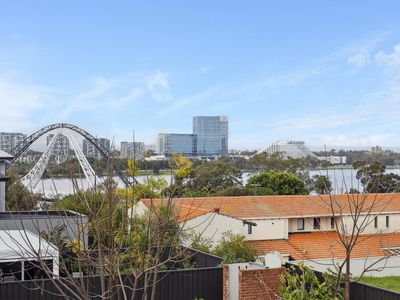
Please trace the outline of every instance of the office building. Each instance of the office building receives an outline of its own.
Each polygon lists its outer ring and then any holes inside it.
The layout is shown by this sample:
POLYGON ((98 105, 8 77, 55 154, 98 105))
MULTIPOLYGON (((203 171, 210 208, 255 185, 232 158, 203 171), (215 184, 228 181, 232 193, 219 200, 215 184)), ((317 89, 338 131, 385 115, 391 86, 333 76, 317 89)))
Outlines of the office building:
POLYGON ((228 118, 225 116, 194 116, 193 119, 193 134, 197 136, 197 155, 203 156, 224 155, 228 155, 228 118))
POLYGON ((347 157, 345 156, 322 156, 317 158, 322 161, 326 161, 333 165, 345 165, 347 162, 347 157))
POLYGON ((123 158, 129 158, 137 160, 143 160, 144 158, 145 146, 143 142, 128 142, 125 141, 121 142, 121 147, 120 156, 123 158))
MULTIPOLYGON (((88 157, 93 157, 97 159, 101 159, 102 157, 101 153, 98 150, 93 144, 88 141, 89 140, 84 139, 82 145, 82 150, 85 156, 88 157)), ((105 138, 97 138, 98 142, 102 145, 103 149, 106 150, 107 154, 110 150, 110 140, 105 138)))
POLYGON ((290 140, 292 141, 279 141, 271 145, 265 150, 268 154, 272 155, 273 154, 281 154, 284 158, 288 158, 289 157, 297 159, 299 158, 303 158, 308 156, 315 157, 315 154, 310 151, 305 145, 305 141, 294 141, 290 140))
POLYGON ((26 139, 27 135, 26 134, 18 133, 4 132, 0 132, 0 150, 4 151, 8 153, 11 153, 13 148, 25 139, 26 139))
MULTIPOLYGON (((60 163, 64 162, 69 159, 69 155, 70 149, 69 142, 68 138, 64 135, 60 134, 54 142, 53 149, 52 147, 51 155, 53 155, 56 162, 56 163, 60 163)), ((54 137, 54 134, 51 134, 47 135, 47 145, 49 145, 54 137)))
POLYGON ((157 143, 157 152, 166 156, 169 156, 173 154, 181 154, 189 156, 196 156, 197 152, 197 136, 193 134, 188 134, 166 133, 158 134, 157 143))

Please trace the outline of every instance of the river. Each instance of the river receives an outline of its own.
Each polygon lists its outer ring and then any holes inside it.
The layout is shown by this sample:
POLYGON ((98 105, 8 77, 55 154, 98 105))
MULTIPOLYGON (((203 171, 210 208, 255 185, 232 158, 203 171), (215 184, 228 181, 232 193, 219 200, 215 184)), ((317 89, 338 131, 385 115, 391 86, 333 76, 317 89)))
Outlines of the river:
MULTIPOLYGON (((332 188, 334 193, 343 193, 352 188, 362 191, 362 186, 356 178, 356 172, 352 169, 330 169, 328 170, 317 170, 309 171, 310 175, 327 175, 332 183, 332 188)), ((40 181, 35 190, 36 191, 50 197, 54 195, 64 195, 73 194, 75 190, 71 179, 65 178, 58 179, 44 179, 40 181)), ((80 189, 88 189, 88 184, 86 178, 79 178, 75 180, 80 189)), ((119 187, 123 188, 124 186, 123 182, 118 177, 114 177, 114 179, 117 183, 119 187)), ((251 173, 245 172, 243 175, 243 182, 245 185, 251 173)), ((141 183, 145 182, 148 177, 146 176, 139 176, 135 178, 141 183)), ((390 169, 386 171, 400 175, 400 169, 390 169)), ((160 175, 158 176, 164 178, 167 182, 171 181, 171 175, 160 175)), ((103 181, 106 177, 100 177, 99 180, 103 181)))

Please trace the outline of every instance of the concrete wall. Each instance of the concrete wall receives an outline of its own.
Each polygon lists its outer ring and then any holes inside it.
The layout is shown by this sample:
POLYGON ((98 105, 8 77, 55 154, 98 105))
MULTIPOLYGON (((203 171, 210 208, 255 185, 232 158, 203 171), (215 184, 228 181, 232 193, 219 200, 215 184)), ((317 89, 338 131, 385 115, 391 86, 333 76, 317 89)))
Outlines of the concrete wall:
POLYGON ((285 272, 285 268, 281 267, 277 268, 266 268, 255 263, 239 263, 233 264, 224 265, 223 270, 223 300, 232 300, 245 299, 249 300, 268 299, 278 299, 278 291, 280 287, 280 276, 285 272))
MULTIPOLYGON (((370 270, 363 275, 366 276, 376 277, 391 276, 400 276, 400 256, 393 256, 389 257, 379 257, 363 258, 351 259, 350 268, 352 276, 360 276, 366 268, 372 266, 370 270)), ((321 260, 305 261, 304 262, 305 265, 313 268, 314 270, 322 272, 327 271, 327 269, 335 270, 334 264, 341 263, 343 260, 338 260, 332 261, 332 259, 319 259, 321 260)), ((294 261, 290 263, 299 263, 294 261)))

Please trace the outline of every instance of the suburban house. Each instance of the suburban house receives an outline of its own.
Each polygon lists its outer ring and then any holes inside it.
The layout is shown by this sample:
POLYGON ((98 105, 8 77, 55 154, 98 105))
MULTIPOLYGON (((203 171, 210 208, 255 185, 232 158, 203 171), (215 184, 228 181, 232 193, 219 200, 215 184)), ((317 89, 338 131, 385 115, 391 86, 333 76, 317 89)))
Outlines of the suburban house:
MULTIPOLYGON (((372 194, 368 195, 358 194, 343 195, 257 196, 219 197, 195 198, 179 198, 173 199, 173 204, 182 228, 185 232, 195 231, 216 244, 223 233, 229 230, 236 234, 244 235, 249 244, 256 249, 260 260, 267 254, 275 253, 281 257, 283 263, 288 260, 297 261, 304 260, 314 264, 317 269, 320 262, 329 265, 335 264, 332 259, 337 262, 345 257, 344 247, 339 243, 338 231, 347 237, 353 228, 354 206, 363 207, 357 212, 358 218, 357 225, 363 228, 358 239, 359 243, 355 247, 352 253, 352 259, 377 259, 389 256, 388 260, 393 260, 400 267, 400 260, 397 256, 400 252, 400 194, 372 194)), ((159 199, 142 199, 132 209, 132 214, 140 214, 162 204, 163 200, 159 199)))

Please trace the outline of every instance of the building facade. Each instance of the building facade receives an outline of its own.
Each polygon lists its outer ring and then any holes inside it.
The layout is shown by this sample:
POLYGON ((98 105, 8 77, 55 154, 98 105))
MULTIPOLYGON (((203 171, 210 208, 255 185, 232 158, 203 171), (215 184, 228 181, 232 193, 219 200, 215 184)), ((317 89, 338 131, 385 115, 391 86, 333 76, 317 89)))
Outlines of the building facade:
POLYGON ((224 116, 193 116, 193 134, 197 135, 197 154, 203 156, 224 155, 228 155, 228 117, 224 116))
POLYGON ((27 135, 25 134, 20 133, 4 132, 0 132, 0 150, 7 152, 7 153, 11 153, 13 148, 25 139, 26 139, 27 135))
POLYGON ((291 141, 279 141, 271 145, 265 150, 268 154, 272 155, 273 154, 280 154, 285 158, 291 157, 296 159, 300 158, 304 158, 309 156, 313 157, 317 156, 309 150, 305 145, 305 141, 295 141, 289 140, 291 141))
POLYGON ((166 133, 162 133, 158 134, 157 143, 157 152, 166 156, 169 156, 173 154, 181 154, 189 156, 197 156, 197 136, 194 134, 186 134, 166 133))
POLYGON ((144 158, 145 146, 143 142, 130 142, 123 141, 121 144, 120 156, 123 158, 129 158, 137 160, 143 160, 144 158))
MULTIPOLYGON (((69 154, 70 150, 69 140, 65 135, 61 134, 60 134, 55 141, 54 145, 51 152, 51 155, 53 155, 56 162, 56 163, 60 163, 64 162, 70 158, 69 154)), ((54 134, 50 134, 48 135, 47 136, 47 146, 51 143, 52 139, 56 136, 54 134)))
MULTIPOLYGON (((83 141, 82 148, 83 152, 86 157, 93 157, 97 159, 101 159, 102 157, 101 153, 100 153, 94 145, 87 140, 85 138, 83 141)), ((97 139, 99 142, 107 152, 107 154, 110 150, 110 140, 105 138, 99 138, 97 139)))

